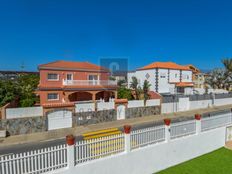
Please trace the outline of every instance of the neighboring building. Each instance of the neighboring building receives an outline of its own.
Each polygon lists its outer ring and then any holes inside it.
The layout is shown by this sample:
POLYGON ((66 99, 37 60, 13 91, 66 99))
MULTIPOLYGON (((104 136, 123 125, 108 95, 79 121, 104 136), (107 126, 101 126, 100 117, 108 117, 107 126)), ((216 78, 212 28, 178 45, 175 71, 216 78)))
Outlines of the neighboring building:
POLYGON ((142 87, 143 85, 144 80, 148 80, 149 81, 151 85, 150 90, 156 92, 163 94, 174 94, 178 93, 187 94, 192 94, 193 92, 192 70, 189 67, 176 64, 177 63, 169 62, 155 62, 141 68, 138 68, 136 71, 128 73, 128 88, 130 84, 132 80, 131 80, 133 76, 137 77, 140 86, 142 87))
POLYGON ((35 72, 23 71, 0 71, 0 80, 13 80, 17 79, 20 75, 29 74, 38 74, 39 76, 39 72, 35 72))
POLYGON ((201 72, 199 69, 192 65, 187 65, 187 67, 188 67, 192 70, 193 74, 193 77, 192 77, 194 85, 194 88, 203 88, 201 89, 205 88, 205 82, 206 74, 201 72))
POLYGON ((38 69, 40 73, 40 82, 38 92, 40 99, 41 105, 54 104, 54 105, 65 104, 71 103, 79 101, 94 101, 98 100, 103 99, 107 101, 112 97, 117 97, 117 93, 116 91, 117 87, 116 82, 109 80, 110 73, 109 70, 94 64, 87 62, 75 62, 61 61, 57 61, 51 63, 39 65, 38 69))

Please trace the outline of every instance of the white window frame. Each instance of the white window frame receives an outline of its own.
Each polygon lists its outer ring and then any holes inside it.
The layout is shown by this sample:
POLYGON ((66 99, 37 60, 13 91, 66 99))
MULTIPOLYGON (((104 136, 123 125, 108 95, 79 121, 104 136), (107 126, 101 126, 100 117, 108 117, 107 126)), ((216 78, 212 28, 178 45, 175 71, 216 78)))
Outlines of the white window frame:
POLYGON ((47 73, 47 80, 50 81, 59 81, 59 74, 55 73, 47 73), (48 76, 50 74, 56 74, 57 75, 57 79, 49 79, 48 76))
POLYGON ((59 94, 57 93, 48 93, 47 96, 47 100, 50 101, 55 101, 59 100, 59 94), (49 94, 57 94, 57 98, 55 99, 50 99, 48 98, 49 94))
POLYGON ((68 75, 70 75, 72 76, 71 80, 73 80, 73 73, 67 73, 66 76, 66 80, 68 80, 67 76, 68 78, 68 75))

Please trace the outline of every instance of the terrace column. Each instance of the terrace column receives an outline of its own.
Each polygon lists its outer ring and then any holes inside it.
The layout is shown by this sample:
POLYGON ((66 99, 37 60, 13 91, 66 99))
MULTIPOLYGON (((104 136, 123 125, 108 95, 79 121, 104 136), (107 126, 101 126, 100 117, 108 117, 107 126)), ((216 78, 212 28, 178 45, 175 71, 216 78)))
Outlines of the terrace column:
POLYGON ((199 134, 201 131, 201 115, 199 114, 195 114, 196 126, 196 134, 199 134))
POLYGON ((96 96, 96 92, 91 92, 92 96, 92 100, 94 104, 95 112, 97 109, 96 96))
POLYGON ((124 128, 125 143, 125 152, 128 153, 131 151, 131 133, 130 135, 131 131, 131 126, 129 125, 125 125, 124 128))
POLYGON ((67 150, 67 166, 69 169, 74 167, 75 165, 75 137, 72 135, 68 135, 66 136, 67 150))
POLYGON ((170 130, 172 130, 170 128, 171 120, 167 118, 168 119, 164 119, 165 127, 165 141, 168 142, 170 141, 171 134, 170 130))

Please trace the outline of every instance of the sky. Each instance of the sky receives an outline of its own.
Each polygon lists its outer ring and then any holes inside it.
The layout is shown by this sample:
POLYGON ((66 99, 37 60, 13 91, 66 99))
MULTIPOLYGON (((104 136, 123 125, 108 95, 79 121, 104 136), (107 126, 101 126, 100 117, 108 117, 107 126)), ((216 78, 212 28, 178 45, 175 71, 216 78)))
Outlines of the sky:
POLYGON ((201 69, 212 69, 218 67, 222 67, 221 60, 223 58, 232 57, 232 1, 192 0, 99 0, 92 1, 88 0, 23 0, 13 1, 9 0, 5 1, 0 0, 0 70, 21 70, 21 65, 24 65, 24 70, 31 71, 37 70, 37 65, 58 60, 77 61, 86 61, 99 64, 101 58, 114 58, 119 59, 124 58, 128 59, 128 69, 131 70, 158 61, 171 61, 181 64, 192 64, 201 69))

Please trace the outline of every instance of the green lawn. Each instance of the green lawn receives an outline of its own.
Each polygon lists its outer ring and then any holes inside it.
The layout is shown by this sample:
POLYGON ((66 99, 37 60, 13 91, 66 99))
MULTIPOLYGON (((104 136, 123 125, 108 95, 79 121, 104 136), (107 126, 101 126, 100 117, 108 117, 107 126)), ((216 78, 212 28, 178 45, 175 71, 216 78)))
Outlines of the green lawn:
POLYGON ((208 154, 204 155, 194 159, 175 166, 169 168, 158 173, 161 174, 232 174, 232 151, 225 148, 221 148, 217 150, 208 154))

